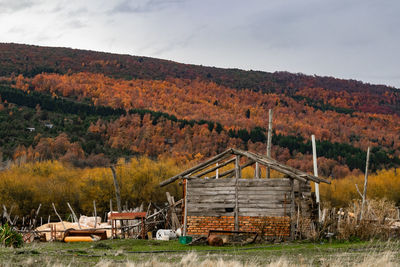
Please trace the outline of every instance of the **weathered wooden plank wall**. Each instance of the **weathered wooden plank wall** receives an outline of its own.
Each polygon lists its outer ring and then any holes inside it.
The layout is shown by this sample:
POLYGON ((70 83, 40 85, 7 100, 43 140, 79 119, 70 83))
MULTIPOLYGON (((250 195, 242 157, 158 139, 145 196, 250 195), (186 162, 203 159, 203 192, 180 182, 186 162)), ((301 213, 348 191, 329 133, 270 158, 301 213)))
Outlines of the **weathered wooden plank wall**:
POLYGON ((235 200, 235 179, 199 179, 193 179, 187 180, 187 206, 188 216, 234 216, 235 200))
MULTIPOLYGON (((238 179, 238 187, 237 191, 238 197, 238 208, 239 216, 286 216, 290 215, 291 205, 291 186, 289 178, 278 178, 274 179, 238 179)), ((236 200, 235 195, 235 179, 198 179, 188 179, 187 194, 188 216, 234 216, 234 212, 236 200)), ((311 197, 311 188, 309 184, 302 183, 299 192, 299 183, 295 180, 295 187, 296 197, 300 200, 311 197)), ((308 208, 300 201, 302 210, 308 208)))

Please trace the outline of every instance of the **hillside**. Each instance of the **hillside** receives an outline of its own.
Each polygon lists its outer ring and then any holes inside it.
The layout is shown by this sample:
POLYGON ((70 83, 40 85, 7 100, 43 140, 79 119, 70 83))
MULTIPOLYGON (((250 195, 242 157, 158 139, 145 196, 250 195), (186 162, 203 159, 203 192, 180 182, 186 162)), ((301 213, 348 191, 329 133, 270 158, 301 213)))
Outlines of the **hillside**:
POLYGON ((342 177, 353 171, 358 172, 364 168, 365 151, 368 146, 373 147, 372 170, 400 166, 400 119, 400 90, 382 85, 371 85, 356 81, 281 72, 272 73, 197 66, 150 58, 62 48, 53 48, 13 44, 0 44, 1 108, 0 131, 3 159, 23 157, 28 160, 63 159, 78 165, 89 166, 115 160, 119 157, 131 157, 135 155, 145 155, 156 157, 161 155, 189 160, 215 154, 230 146, 239 147, 260 152, 265 151, 265 131, 268 109, 274 108, 274 119, 273 156, 279 160, 307 171, 312 168, 310 135, 315 134, 318 140, 318 149, 321 174, 325 176, 342 177), (50 123, 54 125, 51 129, 44 125, 50 123), (30 132, 26 129, 33 127, 36 131, 30 132))

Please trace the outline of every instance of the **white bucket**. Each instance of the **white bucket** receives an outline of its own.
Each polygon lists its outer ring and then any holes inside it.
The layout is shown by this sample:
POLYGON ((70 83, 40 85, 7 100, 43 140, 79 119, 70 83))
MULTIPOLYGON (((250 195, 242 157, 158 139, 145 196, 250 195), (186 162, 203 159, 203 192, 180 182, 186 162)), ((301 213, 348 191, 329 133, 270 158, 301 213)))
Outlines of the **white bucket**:
POLYGON ((156 235, 156 239, 159 240, 166 240, 175 239, 177 236, 175 232, 175 231, 167 229, 161 229, 157 231, 156 235))
POLYGON ((182 229, 180 228, 179 227, 176 231, 176 235, 179 237, 182 236, 182 229))

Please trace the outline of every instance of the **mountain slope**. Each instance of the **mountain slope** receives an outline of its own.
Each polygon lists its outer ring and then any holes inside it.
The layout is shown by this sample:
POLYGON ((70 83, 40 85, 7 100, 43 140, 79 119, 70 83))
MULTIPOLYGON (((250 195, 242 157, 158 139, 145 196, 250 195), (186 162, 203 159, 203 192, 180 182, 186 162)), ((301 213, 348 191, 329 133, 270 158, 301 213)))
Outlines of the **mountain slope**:
MULTIPOLYGON (((74 104, 72 109, 89 110, 103 110, 104 114, 96 113, 75 112, 75 120, 86 125, 79 136, 59 125, 57 131, 47 136, 55 138, 64 131, 72 142, 78 142, 86 155, 104 153, 109 157, 127 156, 145 154, 152 156, 165 155, 192 158, 198 153, 204 156, 210 156, 232 145, 261 152, 265 151, 265 140, 264 127, 267 123, 267 110, 274 108, 274 157, 304 170, 311 170, 310 148, 309 137, 315 133, 319 142, 323 174, 340 177, 355 169, 363 169, 366 146, 374 147, 373 169, 399 165, 400 131, 399 109, 400 105, 400 95, 398 90, 390 87, 365 84, 361 82, 278 72, 272 73, 224 69, 183 64, 157 59, 62 48, 52 48, 11 44, 0 44, 0 72, 5 89, 0 92, 5 108, 9 113, 8 102, 33 109, 40 101, 40 108, 62 115, 71 113, 64 110, 53 111, 38 99, 51 97, 48 101, 57 103, 61 98, 74 104), (10 94, 22 94, 11 100, 10 94), (26 96, 26 102, 17 102, 26 96), (86 136, 98 136, 93 139, 86 136)), ((39 136, 25 142, 14 141, 14 145, 7 148, 6 155, 11 156, 16 146, 23 144, 26 150, 31 146, 33 152, 41 140, 39 136)), ((19 148, 19 153, 28 154, 19 148)))
POLYGON ((164 80, 170 77, 194 80, 198 78, 232 88, 239 89, 248 89, 265 92, 279 92, 291 95, 295 94, 297 90, 304 88, 322 88, 335 92, 360 93, 364 95, 380 99, 371 106, 371 103, 360 102, 356 110, 386 113, 399 112, 400 94, 395 88, 381 85, 373 85, 353 80, 346 80, 329 77, 308 76, 301 74, 293 74, 286 72, 279 72, 271 73, 259 71, 245 71, 237 69, 226 69, 178 63, 171 61, 145 57, 115 54, 82 50, 62 48, 43 47, 28 45, 0 43, 0 76, 7 76, 13 74, 21 74, 25 76, 32 77, 43 72, 54 72, 64 74, 69 71, 76 72, 87 72, 100 73, 115 78, 131 79, 164 80))

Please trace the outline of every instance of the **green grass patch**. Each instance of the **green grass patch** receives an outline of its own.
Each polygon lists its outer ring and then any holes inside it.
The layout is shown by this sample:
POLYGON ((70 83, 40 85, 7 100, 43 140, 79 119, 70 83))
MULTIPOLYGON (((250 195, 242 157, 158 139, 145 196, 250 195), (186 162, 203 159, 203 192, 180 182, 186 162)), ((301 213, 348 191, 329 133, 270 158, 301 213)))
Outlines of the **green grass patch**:
POLYGON ((181 244, 177 241, 136 240, 129 239, 125 240, 107 240, 94 243, 67 243, 55 242, 27 244, 22 248, 17 249, 7 248, 0 248, 0 263, 19 264, 24 265, 27 260, 39 265, 50 265, 58 263, 65 265, 73 263, 74 266, 81 266, 94 265, 99 262, 105 261, 114 263, 135 262, 144 262, 155 259, 161 262, 178 263, 191 252, 200 260, 213 259, 234 260, 242 263, 249 262, 256 264, 265 264, 277 259, 284 258, 290 262, 304 261, 317 263, 323 260, 332 260, 340 255, 344 255, 351 260, 355 260, 360 257, 367 256, 371 253, 381 253, 389 250, 395 253, 398 261, 400 246, 398 242, 383 242, 379 241, 361 242, 327 242, 317 243, 303 242, 272 244, 254 244, 242 246, 231 246, 213 247, 205 245, 191 246, 181 244))

